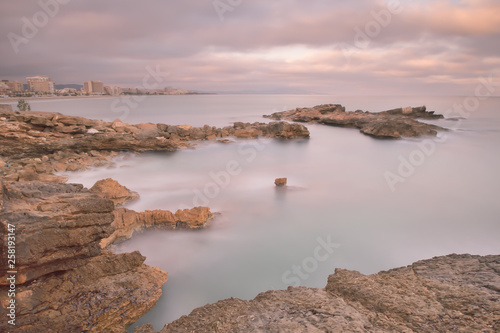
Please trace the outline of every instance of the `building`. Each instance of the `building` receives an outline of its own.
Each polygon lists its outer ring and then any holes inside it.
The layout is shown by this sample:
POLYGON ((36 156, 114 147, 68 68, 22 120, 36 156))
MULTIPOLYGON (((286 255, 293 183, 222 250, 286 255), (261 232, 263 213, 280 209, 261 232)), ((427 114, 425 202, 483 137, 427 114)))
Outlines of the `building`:
POLYGON ((7 85, 10 91, 15 93, 18 92, 24 92, 24 87, 23 83, 18 81, 14 81, 2 80, 3 83, 7 85))
POLYGON ((0 83, 0 93, 3 94, 7 94, 20 93, 24 92, 24 86, 22 82, 16 81, 1 80, 0 83))
POLYGON ((90 94, 104 94, 105 92, 103 82, 99 81, 88 81, 84 82, 84 92, 90 94))
POLYGON ((28 77, 26 78, 28 83, 28 90, 32 92, 39 93, 55 94, 55 83, 47 76, 35 76, 33 77, 28 77))
POLYGON ((9 93, 9 87, 6 83, 5 80, 1 80, 3 81, 0 81, 0 95, 5 95, 9 93))
POLYGON ((120 95, 122 93, 122 89, 120 87, 116 86, 105 86, 104 89, 106 94, 111 95, 120 95))

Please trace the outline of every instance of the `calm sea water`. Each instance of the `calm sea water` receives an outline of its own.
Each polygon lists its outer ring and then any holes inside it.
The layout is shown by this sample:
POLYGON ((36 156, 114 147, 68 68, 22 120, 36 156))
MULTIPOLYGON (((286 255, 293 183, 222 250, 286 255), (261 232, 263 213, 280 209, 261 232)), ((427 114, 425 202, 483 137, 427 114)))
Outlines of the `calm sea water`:
MULTIPOLYGON (((298 284, 313 287, 324 287, 328 276, 336 267, 357 270, 365 274, 409 264, 418 260, 451 253, 500 254, 500 175, 500 98, 489 98, 470 110, 462 121, 437 120, 432 122, 451 129, 436 139, 400 140, 376 140, 355 130, 308 124, 312 139, 286 142, 274 140, 237 141, 231 144, 201 143, 197 149, 168 153, 153 153, 116 159, 116 167, 95 169, 82 173, 69 173, 70 181, 92 186, 95 181, 109 177, 140 193, 141 199, 127 207, 139 211, 149 209, 175 209, 204 205, 219 213, 209 229, 195 232, 145 231, 116 246, 116 252, 140 251, 147 259, 146 264, 160 267, 170 275, 157 306, 137 323, 152 322, 156 329, 199 306, 229 297, 251 299, 260 292, 298 284), (288 177, 289 188, 279 191, 273 184, 276 177, 288 177)), ((466 102, 465 97, 386 97, 201 95, 152 97, 140 101, 124 112, 123 101, 115 98, 32 102, 32 109, 52 111, 108 120, 120 117, 126 122, 160 122, 172 124, 211 125, 223 126, 235 121, 266 121, 261 115, 292 108, 328 103, 341 103, 349 110, 359 109, 377 111, 403 106, 427 104, 428 109, 442 113, 466 102)))

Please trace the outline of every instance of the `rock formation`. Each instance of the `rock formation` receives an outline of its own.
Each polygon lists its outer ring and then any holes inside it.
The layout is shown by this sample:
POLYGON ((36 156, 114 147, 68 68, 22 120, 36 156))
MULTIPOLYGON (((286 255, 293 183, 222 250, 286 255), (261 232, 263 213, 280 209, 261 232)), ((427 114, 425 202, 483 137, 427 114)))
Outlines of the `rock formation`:
POLYGON ((275 185, 279 187, 283 187, 287 185, 287 178, 278 178, 276 179, 275 180, 275 185))
MULTIPOLYGON (((120 332, 152 308, 161 295, 161 287, 166 280, 166 273, 157 268, 152 268, 143 264, 145 258, 137 252, 117 255, 100 249, 100 239, 111 236, 113 229, 113 201, 96 196, 81 185, 38 182, 0 182, 0 267, 1 271, 0 290, 0 317, 6 318, 6 307, 9 301, 7 297, 8 284, 6 280, 7 262, 7 232, 9 224, 15 226, 16 242, 16 332, 120 332)), ((0 331, 7 332, 13 327, 8 327, 5 319, 0 324, 0 331)))
POLYGON ((134 232, 138 231, 144 228, 157 227, 169 229, 199 229, 205 227, 212 216, 209 207, 196 207, 191 209, 179 210, 175 213, 165 210, 160 210, 137 212, 124 208, 119 208, 114 211, 114 220, 112 224, 114 231, 110 236, 101 240, 100 244, 103 249, 114 242, 131 238, 134 232))
POLYGON ((108 151, 156 151, 165 150, 170 151, 188 146, 188 141, 209 140, 231 136, 242 138, 271 137, 288 139, 309 137, 309 131, 302 125, 283 122, 261 123, 236 123, 232 126, 221 128, 212 127, 207 125, 197 128, 185 125, 175 126, 163 124, 144 124, 130 125, 117 120, 113 122, 108 122, 64 115, 56 113, 38 112, 21 112, 0 111, 0 145, 3 146, 1 155, 18 158, 29 157, 39 157, 52 154, 62 150, 76 153, 108 151))
POLYGON ((0 111, 0 173, 7 181, 36 181, 65 182, 67 178, 53 175, 54 172, 86 170, 89 166, 100 166, 109 164, 112 158, 119 152, 166 151, 172 151, 190 146, 192 141, 201 140, 223 140, 227 137, 246 138, 266 137, 282 139, 309 138, 309 131, 302 125, 283 122, 259 123, 247 123, 237 122, 230 126, 219 128, 206 125, 199 128, 186 125, 175 126, 163 124, 144 124, 130 125, 117 120, 110 122, 62 115, 57 113, 0 111))
POLYGON ((326 105, 320 105, 310 108, 299 108, 292 110, 274 113, 264 117, 276 120, 286 120, 298 122, 316 123, 334 126, 359 128, 362 133, 378 138, 394 138, 428 136, 436 136, 437 132, 446 129, 437 126, 420 122, 414 119, 440 119, 444 116, 435 114, 433 111, 426 111, 426 107, 400 108, 376 113, 364 112, 359 110, 352 112, 346 112, 344 107, 338 104, 328 104, 326 105))
POLYGON ((131 201, 135 200, 139 198, 139 193, 131 191, 127 188, 111 178, 107 178, 96 182, 90 189, 90 193, 91 192, 97 195, 98 197, 112 200, 115 206, 119 206, 131 201))
MULTIPOLYGON (((410 332, 500 332, 500 256, 450 255, 416 262, 412 265, 366 276, 354 271, 339 269, 329 276, 326 288, 320 289, 301 287, 290 287, 286 290, 275 290, 262 293, 252 300, 248 301, 232 298, 198 308, 163 328, 160 333, 190 332, 410 332)), ((150 324, 136 329, 134 333, 157 333, 150 324)))

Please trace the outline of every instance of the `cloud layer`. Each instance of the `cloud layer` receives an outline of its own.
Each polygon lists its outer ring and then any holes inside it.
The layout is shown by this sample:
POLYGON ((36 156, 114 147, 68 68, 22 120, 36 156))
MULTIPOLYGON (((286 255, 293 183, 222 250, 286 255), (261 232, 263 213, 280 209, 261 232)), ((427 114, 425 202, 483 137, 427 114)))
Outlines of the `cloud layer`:
POLYGON ((3 0, 0 16, 0 75, 2 79, 21 80, 30 75, 49 75, 58 83, 81 83, 87 80, 101 80, 106 83, 132 87, 139 86, 147 73, 146 67, 159 67, 168 74, 165 85, 205 91, 261 91, 348 94, 472 94, 479 77, 494 74, 497 78, 500 61, 500 3, 494 0, 430 1, 397 0, 344 2, 314 0, 308 1, 290 0, 276 1, 254 0, 196 0, 180 2, 156 0, 127 2, 115 0, 97 1, 46 0, 21 2, 3 0))

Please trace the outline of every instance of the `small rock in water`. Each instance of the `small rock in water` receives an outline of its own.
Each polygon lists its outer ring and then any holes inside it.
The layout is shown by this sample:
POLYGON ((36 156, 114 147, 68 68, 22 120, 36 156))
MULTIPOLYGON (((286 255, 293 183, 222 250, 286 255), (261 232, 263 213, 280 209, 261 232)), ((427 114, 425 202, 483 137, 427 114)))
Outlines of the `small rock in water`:
POLYGON ((275 185, 279 187, 282 187, 287 185, 287 178, 278 178, 276 179, 275 180, 275 185))

